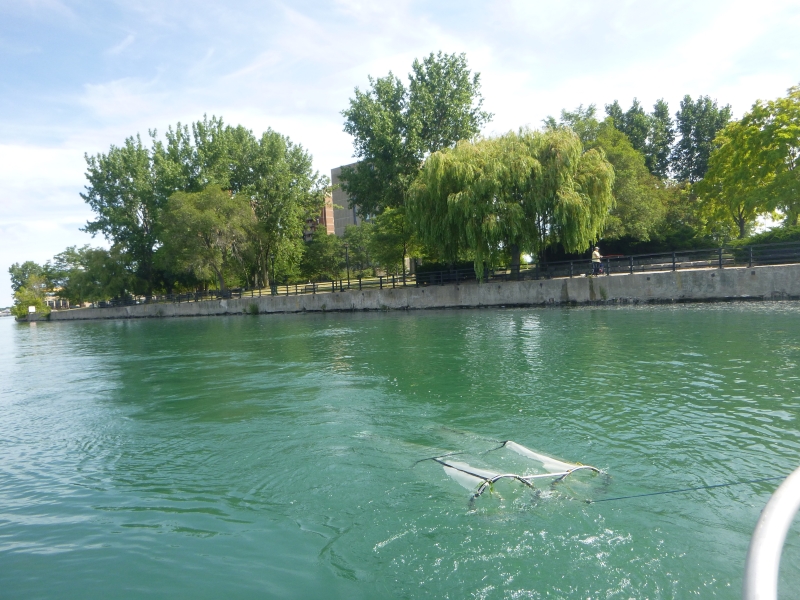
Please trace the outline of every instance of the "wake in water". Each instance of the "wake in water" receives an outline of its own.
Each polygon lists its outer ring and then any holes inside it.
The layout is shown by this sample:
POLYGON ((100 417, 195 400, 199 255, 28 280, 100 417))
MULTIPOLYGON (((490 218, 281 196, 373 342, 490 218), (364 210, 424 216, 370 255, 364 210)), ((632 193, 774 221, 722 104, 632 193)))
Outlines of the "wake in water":
MULTIPOLYGON (((448 476, 473 493, 472 500, 476 499, 488 490, 492 495, 496 483, 504 480, 513 481, 535 490, 537 484, 555 485, 577 472, 589 473, 595 476, 604 472, 593 466, 567 462, 536 452, 508 439, 500 445, 484 454, 507 448, 525 460, 523 465, 516 464, 512 466, 523 467, 512 472, 505 469, 497 470, 474 465, 451 458, 464 453, 456 453, 438 456, 422 460, 431 460, 441 465, 448 476)), ((515 462, 506 460, 501 456, 499 462, 515 462)))

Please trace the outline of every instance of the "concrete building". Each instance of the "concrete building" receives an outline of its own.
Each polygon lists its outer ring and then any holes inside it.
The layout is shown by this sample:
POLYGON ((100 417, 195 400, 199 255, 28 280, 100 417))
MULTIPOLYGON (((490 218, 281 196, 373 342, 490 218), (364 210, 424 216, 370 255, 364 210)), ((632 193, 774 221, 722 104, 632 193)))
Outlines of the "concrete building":
MULTIPOLYGON (((336 235, 340 237, 344 235, 345 229, 348 225, 361 225, 362 219, 357 215, 357 207, 349 208, 349 197, 345 191, 338 186, 342 167, 338 167, 331 170, 331 183, 334 188, 332 195, 332 200, 334 205, 333 212, 334 231, 336 235)), ((358 162, 343 166, 350 167, 357 165, 358 162)))

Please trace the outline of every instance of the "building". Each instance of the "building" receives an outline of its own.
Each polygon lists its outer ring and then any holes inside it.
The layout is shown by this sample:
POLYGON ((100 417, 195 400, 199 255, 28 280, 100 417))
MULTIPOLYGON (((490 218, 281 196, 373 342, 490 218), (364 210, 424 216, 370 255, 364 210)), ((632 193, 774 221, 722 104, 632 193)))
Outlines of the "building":
MULTIPOLYGON (((339 178, 342 167, 338 167, 331 170, 331 183, 334 188, 332 193, 333 211, 334 233, 340 237, 344 235, 345 229, 348 225, 360 225, 362 221, 357 212, 357 207, 349 208, 349 196, 339 185, 339 178)), ((352 167, 359 163, 352 163, 343 167, 352 167)))
POLYGON ((306 242, 311 241, 316 232, 324 230, 327 235, 334 233, 334 212, 332 195, 325 196, 325 203, 320 215, 315 218, 308 219, 306 222, 306 227, 303 235, 306 242))

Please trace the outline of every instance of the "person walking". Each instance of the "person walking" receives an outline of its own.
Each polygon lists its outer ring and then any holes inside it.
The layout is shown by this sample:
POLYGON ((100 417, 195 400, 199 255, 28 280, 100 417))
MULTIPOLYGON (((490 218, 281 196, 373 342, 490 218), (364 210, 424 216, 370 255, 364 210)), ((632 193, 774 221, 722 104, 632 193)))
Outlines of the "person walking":
POLYGON ((596 276, 601 274, 601 270, 602 262, 601 263, 602 256, 599 251, 599 247, 595 246, 592 253, 592 275, 596 276))

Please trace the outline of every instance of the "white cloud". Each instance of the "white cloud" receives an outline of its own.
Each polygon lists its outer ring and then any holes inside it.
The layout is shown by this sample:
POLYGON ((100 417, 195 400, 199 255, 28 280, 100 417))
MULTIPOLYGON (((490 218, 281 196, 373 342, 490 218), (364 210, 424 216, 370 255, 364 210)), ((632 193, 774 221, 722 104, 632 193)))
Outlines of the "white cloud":
POLYGON ((136 38, 133 34, 128 34, 122 41, 107 50, 107 54, 112 55, 117 55, 123 52, 127 48, 134 42, 136 38))

